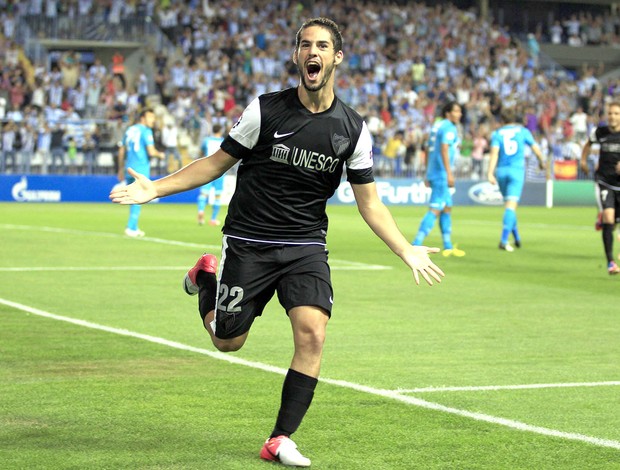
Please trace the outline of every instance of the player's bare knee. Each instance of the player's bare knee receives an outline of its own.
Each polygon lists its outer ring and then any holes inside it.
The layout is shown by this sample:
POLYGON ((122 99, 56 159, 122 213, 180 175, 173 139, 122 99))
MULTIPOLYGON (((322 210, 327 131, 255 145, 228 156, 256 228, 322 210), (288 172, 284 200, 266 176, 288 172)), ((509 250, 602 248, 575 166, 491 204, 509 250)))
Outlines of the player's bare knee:
POLYGON ((297 342, 298 346, 304 349, 312 351, 321 351, 323 347, 325 340, 325 330, 316 328, 314 329, 310 328, 306 328, 297 333, 297 342))
POLYGON ((214 337, 213 336, 212 341, 214 346, 221 352, 232 352, 240 350, 244 344, 246 338, 221 339, 214 337))

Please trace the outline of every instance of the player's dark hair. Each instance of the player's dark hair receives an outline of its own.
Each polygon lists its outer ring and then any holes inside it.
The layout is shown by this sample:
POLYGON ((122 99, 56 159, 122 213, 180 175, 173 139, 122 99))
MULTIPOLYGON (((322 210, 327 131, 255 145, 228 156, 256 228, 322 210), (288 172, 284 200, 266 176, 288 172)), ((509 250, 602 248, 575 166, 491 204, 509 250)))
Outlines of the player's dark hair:
POLYGON ((517 118, 517 114, 515 109, 513 108, 503 108, 501 112, 501 118, 504 123, 509 123, 516 122, 517 118))
POLYGON ((148 108, 143 108, 139 114, 139 119, 143 118, 147 113, 154 113, 154 110, 151 108, 150 108, 146 107, 148 108))
POLYGON ((455 101, 449 101, 442 107, 441 112, 441 117, 444 118, 446 117, 448 113, 452 112, 454 110, 455 106, 461 106, 455 101))
POLYGON ((212 131, 215 135, 216 134, 222 131, 222 125, 218 123, 214 123, 216 124, 213 124, 212 131))
POLYGON ((342 35, 338 26, 335 22, 330 19, 322 17, 318 17, 307 20, 303 23, 296 35, 296 43, 295 48, 298 49, 300 45, 301 37, 302 32, 307 28, 313 26, 319 26, 325 28, 330 32, 335 52, 341 51, 343 43, 342 35))

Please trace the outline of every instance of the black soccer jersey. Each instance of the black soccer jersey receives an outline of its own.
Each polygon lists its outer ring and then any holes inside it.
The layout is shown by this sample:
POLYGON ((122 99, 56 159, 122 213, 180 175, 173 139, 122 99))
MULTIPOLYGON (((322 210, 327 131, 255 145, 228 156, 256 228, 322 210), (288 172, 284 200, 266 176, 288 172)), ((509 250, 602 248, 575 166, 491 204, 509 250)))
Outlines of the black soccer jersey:
POLYGON ((600 151, 598 167, 595 177, 597 182, 616 190, 620 190, 620 132, 612 132, 607 125, 595 128, 590 137, 590 141, 592 144, 596 143, 600 144, 600 151))
POLYGON ((255 240, 300 243, 324 243, 329 222, 325 211, 327 201, 339 186, 345 164, 348 181, 355 184, 364 184, 374 181, 372 173, 372 146, 370 133, 360 115, 336 98, 329 109, 320 113, 312 113, 304 107, 298 97, 296 87, 278 92, 262 95, 250 103, 223 143, 221 148, 230 155, 241 160, 237 175, 237 185, 230 204, 223 231, 227 235, 255 240))

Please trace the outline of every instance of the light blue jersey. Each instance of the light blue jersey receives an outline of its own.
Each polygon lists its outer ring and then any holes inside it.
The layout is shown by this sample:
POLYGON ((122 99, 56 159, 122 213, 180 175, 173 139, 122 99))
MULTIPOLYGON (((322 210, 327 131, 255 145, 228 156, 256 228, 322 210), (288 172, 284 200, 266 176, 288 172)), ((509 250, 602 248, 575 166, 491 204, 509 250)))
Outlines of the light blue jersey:
MULTIPOLYGON (((126 150, 125 159, 125 171, 130 167, 137 172, 146 176, 150 176, 150 168, 149 157, 147 149, 148 145, 154 145, 154 141, 152 129, 142 124, 134 124, 127 129, 124 135, 122 143, 126 150)), ((126 179, 133 181, 133 178, 126 173, 126 179)))
POLYGON ((435 123, 432 128, 428 144, 428 160, 426 177, 429 181, 442 180, 447 180, 447 173, 444 164, 441 151, 442 145, 446 144, 449 145, 449 158, 450 166, 454 165, 459 143, 459 138, 457 126, 448 119, 443 119, 435 123))
POLYGON ((497 168, 509 167, 514 169, 521 170, 525 170, 525 145, 532 146, 536 143, 533 136, 529 130, 521 125, 517 124, 508 124, 494 131, 491 137, 491 147, 499 147, 497 168))
POLYGON ((491 137, 491 148, 498 148, 498 160, 495 174, 500 191, 506 201, 510 200, 519 202, 523 189, 525 177, 525 149, 526 145, 531 147, 536 144, 532 134, 528 129, 518 124, 508 124, 494 131, 491 137))

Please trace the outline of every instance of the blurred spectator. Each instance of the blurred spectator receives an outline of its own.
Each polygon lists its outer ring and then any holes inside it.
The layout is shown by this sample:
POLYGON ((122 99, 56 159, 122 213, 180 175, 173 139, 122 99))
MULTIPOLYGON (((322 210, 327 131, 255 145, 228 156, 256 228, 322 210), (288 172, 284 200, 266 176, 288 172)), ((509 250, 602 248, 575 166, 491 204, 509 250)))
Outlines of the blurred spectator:
POLYGON ((77 54, 73 51, 68 51, 62 55, 59 61, 58 66, 61 72, 62 77, 61 82, 63 88, 68 89, 72 89, 77 86, 80 72, 79 61, 77 54))
POLYGON ((394 177, 400 177, 402 173, 403 158, 407 149, 404 144, 404 135, 402 131, 397 131, 393 136, 389 137, 382 150, 382 153, 385 158, 384 162, 386 166, 382 169, 387 173, 386 176, 394 177))
POLYGON ((77 166, 78 165, 77 158, 77 145, 75 140, 73 136, 70 136, 67 143, 66 157, 67 157, 66 161, 68 173, 73 174, 77 174, 78 171, 77 166))
POLYGON ((87 118, 91 118, 95 117, 100 99, 101 91, 101 85, 96 81, 94 80, 89 82, 85 95, 85 111, 84 116, 87 118))
POLYGON ((533 33, 529 33, 527 36, 527 46, 529 55, 532 60, 532 64, 534 68, 538 67, 539 56, 540 52, 540 46, 537 39, 533 33))
POLYGON ((179 136, 178 128, 171 117, 166 120, 164 127, 161 129, 161 137, 165 155, 165 167, 171 172, 178 170, 182 165, 181 157, 178 146, 179 136))
POLYGON ((41 174, 47 174, 48 170, 48 164, 50 160, 51 156, 51 138, 52 134, 48 123, 44 122, 42 126, 39 130, 37 139, 36 150, 39 154, 41 161, 41 174))
POLYGON ((553 24, 550 29, 551 43, 554 44, 561 44, 563 41, 563 29, 561 24, 559 20, 556 20, 553 24))
POLYGON ((63 149, 64 142, 63 142, 65 131, 62 125, 58 124, 52 128, 51 137, 51 153, 50 170, 54 173, 66 173, 66 165, 64 147, 63 149))
POLYGON ((588 116, 583 110, 580 105, 575 112, 570 116, 569 121, 572 126, 574 139, 579 143, 584 143, 588 135, 588 116))
POLYGON ((19 162, 20 160, 20 169, 22 173, 27 174, 31 172, 31 162, 34 155, 35 143, 35 137, 34 130, 28 125, 23 125, 19 130, 20 140, 19 138, 20 149, 16 148, 19 162))
POLYGON ((95 57, 94 62, 89 68, 88 71, 89 75, 89 79, 91 83, 101 83, 107 74, 107 70, 105 66, 101 62, 101 60, 97 57, 95 57))
POLYGON ((93 174, 95 170, 96 161, 96 157, 98 152, 99 142, 98 129, 95 124, 92 128, 85 132, 83 142, 82 150, 83 150, 85 170, 88 174, 93 174))
POLYGON ((123 87, 126 85, 125 79, 125 67, 124 63, 125 57, 117 50, 112 57, 112 61, 111 70, 113 75, 121 80, 123 87))
POLYGON ((476 134, 473 140, 473 145, 471 154, 472 160, 472 177, 477 180, 484 179, 484 170, 483 165, 484 155, 488 147, 488 141, 484 133, 484 129, 480 128, 476 134))
POLYGON ((10 121, 4 125, 2 135, 2 161, 0 165, 0 170, 4 173, 9 170, 16 171, 17 167, 15 143, 17 134, 16 131, 17 128, 13 122, 10 121))

